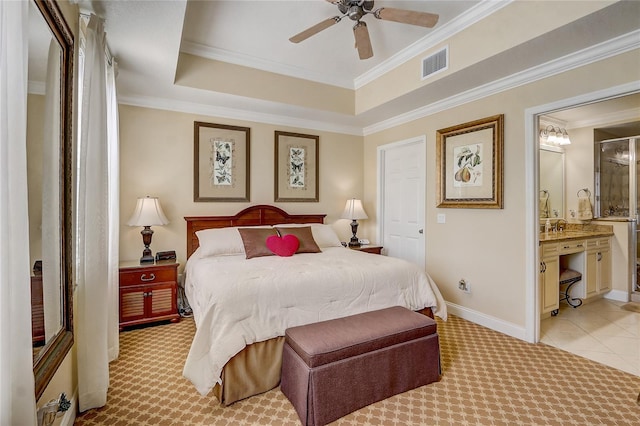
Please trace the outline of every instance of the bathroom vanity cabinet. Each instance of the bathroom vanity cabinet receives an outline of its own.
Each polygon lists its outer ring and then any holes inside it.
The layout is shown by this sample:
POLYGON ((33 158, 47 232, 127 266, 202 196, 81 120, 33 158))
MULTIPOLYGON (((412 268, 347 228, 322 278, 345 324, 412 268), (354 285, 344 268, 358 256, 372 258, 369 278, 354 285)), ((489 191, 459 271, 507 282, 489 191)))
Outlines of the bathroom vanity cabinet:
POLYGON ((559 279, 560 271, 567 268, 575 270, 582 274, 582 280, 574 286, 571 292, 573 298, 587 299, 601 295, 611 290, 611 232, 570 232, 560 233, 551 237, 541 238, 540 249, 540 267, 539 280, 541 307, 541 314, 545 314, 558 309, 560 296, 559 279))
POLYGON ((558 244, 542 244, 540 252, 540 275, 539 282, 541 294, 541 313, 548 313, 554 310, 558 309, 559 301, 559 267, 558 244))
POLYGON ((578 297, 585 298, 589 298, 612 290, 611 275, 611 249, 610 238, 595 238, 586 241, 586 279, 583 294, 578 297))

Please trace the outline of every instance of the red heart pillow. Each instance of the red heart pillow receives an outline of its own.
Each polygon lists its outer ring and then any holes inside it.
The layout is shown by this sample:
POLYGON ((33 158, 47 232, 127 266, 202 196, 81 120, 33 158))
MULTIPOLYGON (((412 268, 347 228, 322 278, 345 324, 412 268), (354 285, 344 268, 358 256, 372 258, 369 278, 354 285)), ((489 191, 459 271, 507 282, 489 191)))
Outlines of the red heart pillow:
POLYGON ((270 236, 266 239, 266 246, 274 253, 279 256, 283 257, 287 257, 291 256, 298 250, 299 246, 299 242, 298 238, 294 235, 286 235, 282 237, 274 235, 270 236))

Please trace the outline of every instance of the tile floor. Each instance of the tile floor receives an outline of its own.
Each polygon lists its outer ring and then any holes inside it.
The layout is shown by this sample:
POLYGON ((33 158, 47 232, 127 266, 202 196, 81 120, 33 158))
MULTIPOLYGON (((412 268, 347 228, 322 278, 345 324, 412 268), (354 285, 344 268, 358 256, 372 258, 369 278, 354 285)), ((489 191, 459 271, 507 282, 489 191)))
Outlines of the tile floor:
POLYGON ((561 302, 559 315, 541 320, 541 342, 567 351, 635 375, 640 376, 640 313, 629 311, 621 308, 627 303, 603 299, 591 302, 574 309, 561 302))

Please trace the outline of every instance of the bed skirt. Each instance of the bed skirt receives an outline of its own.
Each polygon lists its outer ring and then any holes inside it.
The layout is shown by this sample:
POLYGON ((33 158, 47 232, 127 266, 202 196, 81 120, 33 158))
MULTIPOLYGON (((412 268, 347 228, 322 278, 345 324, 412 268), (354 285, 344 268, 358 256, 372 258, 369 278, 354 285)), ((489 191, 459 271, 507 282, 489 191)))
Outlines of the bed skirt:
MULTIPOLYGON (((219 400, 221 404, 226 406, 243 399, 271 390, 279 385, 281 376, 282 355, 285 338, 281 336, 265 341, 254 343, 246 347, 232 358, 225 366, 222 373, 222 385, 216 384, 213 390, 214 396, 219 400)), ((417 311, 433 319, 434 315, 429 307, 417 311)))

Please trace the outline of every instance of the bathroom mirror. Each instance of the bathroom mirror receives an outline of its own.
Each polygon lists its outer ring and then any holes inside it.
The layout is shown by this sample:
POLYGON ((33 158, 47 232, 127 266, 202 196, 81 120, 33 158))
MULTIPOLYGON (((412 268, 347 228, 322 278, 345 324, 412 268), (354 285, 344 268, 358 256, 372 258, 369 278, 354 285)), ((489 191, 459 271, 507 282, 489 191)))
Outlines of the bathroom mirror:
POLYGON ((25 283, 25 289, 31 289, 31 299, 33 355, 33 367, 35 379, 35 396, 39 398, 73 344, 72 303, 72 241, 71 237, 72 221, 71 209, 72 205, 71 151, 72 141, 73 36, 56 2, 52 0, 31 0, 29 15, 29 82, 27 106, 27 168, 28 182, 30 263, 33 267, 30 283, 25 283))
POLYGON ((539 161, 539 175, 540 205, 539 210, 541 222, 547 218, 555 219, 560 218, 564 218, 564 195, 565 191, 564 168, 564 159, 565 153, 561 148, 552 146, 540 145, 539 161))

